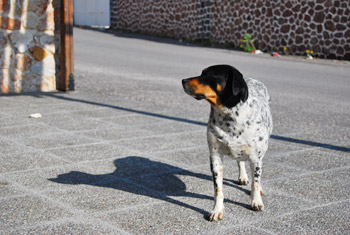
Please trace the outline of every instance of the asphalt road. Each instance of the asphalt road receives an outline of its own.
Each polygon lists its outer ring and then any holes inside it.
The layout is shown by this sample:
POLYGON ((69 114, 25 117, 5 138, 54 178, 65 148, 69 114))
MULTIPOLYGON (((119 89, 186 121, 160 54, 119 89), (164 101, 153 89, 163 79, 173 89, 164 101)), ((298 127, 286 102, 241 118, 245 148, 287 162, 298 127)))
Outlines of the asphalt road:
POLYGON ((299 57, 293 57, 273 58, 268 55, 252 55, 242 52, 191 46, 179 45, 174 41, 131 35, 116 35, 83 30, 76 30, 75 54, 77 83, 77 90, 86 90, 113 95, 120 94, 130 99, 141 100, 158 104, 190 108, 200 106, 200 110, 208 108, 204 101, 200 104, 189 97, 184 96, 180 81, 181 79, 200 74, 202 69, 214 64, 230 64, 237 68, 245 76, 256 78, 264 82, 269 89, 273 101, 272 105, 277 114, 282 111, 289 110, 291 115, 287 115, 281 121, 276 113, 275 121, 277 132, 279 125, 284 125, 283 133, 297 132, 294 127, 296 123, 301 125, 306 121, 317 121, 317 124, 323 124, 328 131, 347 128, 350 97, 350 62, 344 62, 317 60, 309 61, 299 57), (337 126, 331 126, 336 122, 337 126), (316 117, 311 118, 314 113, 316 117))
POLYGON ((350 228, 350 178, 349 174, 350 166, 350 62, 313 60, 290 56, 275 58, 265 55, 253 55, 237 51, 200 47, 163 39, 74 28, 76 91, 67 93, 40 93, 0 97, 0 234, 287 234, 350 234, 350 228), (210 106, 206 101, 198 101, 184 94, 180 80, 200 74, 202 69, 213 64, 231 64, 245 75, 261 80, 268 87, 272 100, 271 106, 274 123, 274 129, 269 149, 264 159, 262 182, 265 193, 263 199, 266 209, 262 212, 255 212, 249 209, 250 186, 238 186, 237 181, 237 165, 230 159, 225 160, 225 211, 224 220, 217 223, 207 222, 206 217, 213 204, 213 186, 211 180, 205 132, 210 106), (28 114, 40 112, 43 117, 39 119, 29 119, 28 114))

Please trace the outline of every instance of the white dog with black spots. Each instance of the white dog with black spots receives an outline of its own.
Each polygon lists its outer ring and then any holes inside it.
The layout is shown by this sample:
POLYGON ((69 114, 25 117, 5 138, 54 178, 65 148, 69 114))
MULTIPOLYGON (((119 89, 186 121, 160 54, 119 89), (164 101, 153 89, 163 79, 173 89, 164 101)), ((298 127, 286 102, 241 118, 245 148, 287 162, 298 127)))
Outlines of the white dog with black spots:
POLYGON ((249 161, 252 173, 251 196, 251 206, 253 210, 259 211, 264 209, 264 205, 262 200, 263 190, 261 184, 262 164, 262 160, 268 148, 268 142, 273 127, 269 101, 270 97, 264 84, 257 80, 250 78, 243 78, 242 74, 232 66, 226 65, 214 65, 203 70, 201 75, 193 78, 185 79, 182 81, 185 92, 197 99, 206 99, 211 105, 211 110, 208 124, 207 137, 210 154, 210 167, 212 172, 214 184, 214 208, 209 216, 209 220, 216 221, 223 219, 224 207, 223 203, 224 199, 223 186, 223 158, 225 155, 237 160, 239 171, 239 184, 246 186, 249 182, 245 167, 245 161, 249 161))

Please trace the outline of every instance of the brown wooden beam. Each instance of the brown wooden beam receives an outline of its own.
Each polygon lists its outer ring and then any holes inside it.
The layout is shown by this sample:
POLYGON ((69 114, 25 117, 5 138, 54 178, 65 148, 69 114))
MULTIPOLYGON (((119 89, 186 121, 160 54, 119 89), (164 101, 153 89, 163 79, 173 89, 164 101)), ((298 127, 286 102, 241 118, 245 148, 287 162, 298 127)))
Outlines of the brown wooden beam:
POLYGON ((60 47, 61 45, 60 66, 60 75, 57 81, 57 89, 64 91, 74 90, 74 61, 73 38, 73 0, 61 0, 60 13, 60 28, 61 40, 60 47))

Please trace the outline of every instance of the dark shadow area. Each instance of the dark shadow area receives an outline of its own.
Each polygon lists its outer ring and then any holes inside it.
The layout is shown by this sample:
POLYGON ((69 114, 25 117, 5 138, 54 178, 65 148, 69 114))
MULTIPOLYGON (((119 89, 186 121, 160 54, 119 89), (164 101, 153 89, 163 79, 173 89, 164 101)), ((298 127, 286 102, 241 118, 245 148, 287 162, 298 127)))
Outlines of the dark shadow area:
MULTIPOLYGON (((50 181, 63 184, 77 185, 82 184, 100 187, 115 189, 134 194, 142 195, 172 203, 195 211, 202 214, 206 218, 208 218, 208 212, 202 209, 177 200, 170 197, 186 197, 200 199, 206 199, 210 200, 210 205, 207 207, 211 207, 214 200, 212 197, 198 193, 195 193, 186 191, 186 185, 177 175, 189 176, 211 181, 207 183, 211 183, 212 177, 204 174, 196 173, 167 164, 153 161, 142 157, 131 156, 126 158, 116 159, 114 163, 117 169, 109 174, 95 175, 77 171, 72 171, 65 174, 58 175, 58 177, 49 179, 50 181)), ((250 209, 249 205, 225 199, 225 202, 244 207, 245 208, 250 209)), ((235 186, 235 188, 239 189, 246 193, 251 191, 235 186)))
MULTIPOLYGON (((79 99, 61 96, 57 94, 61 93, 41 93, 31 95, 38 97, 43 96, 47 96, 68 101, 77 102, 93 105, 110 108, 125 111, 143 115, 159 118, 182 122, 202 126, 207 126, 207 123, 188 119, 160 114, 149 112, 132 109, 114 105, 104 104, 96 102, 79 99)), ((323 148, 338 151, 346 152, 350 152, 350 148, 342 146, 338 146, 330 144, 321 143, 312 141, 304 140, 276 135, 271 135, 271 139, 293 143, 323 148)))
POLYGON ((302 140, 294 138, 281 136, 275 135, 271 135, 271 138, 277 140, 294 143, 299 144, 308 145, 310 146, 323 148, 333 150, 346 152, 350 152, 350 148, 346 147, 333 145, 329 144, 320 143, 306 140, 302 140))

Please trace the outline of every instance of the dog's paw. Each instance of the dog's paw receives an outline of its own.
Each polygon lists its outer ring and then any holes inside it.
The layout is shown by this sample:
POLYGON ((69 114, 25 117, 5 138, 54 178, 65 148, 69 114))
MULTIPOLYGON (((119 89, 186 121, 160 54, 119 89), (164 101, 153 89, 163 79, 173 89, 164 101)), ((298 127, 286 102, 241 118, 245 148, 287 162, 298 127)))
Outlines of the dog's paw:
POLYGON ((249 179, 247 178, 242 177, 238 179, 238 184, 241 185, 248 185, 249 183, 249 179))
POLYGON ((264 205, 262 201, 260 200, 254 200, 251 202, 251 206, 254 211, 260 211, 264 210, 264 205))
POLYGON ((221 211, 215 211, 215 210, 211 212, 209 216, 209 221, 218 221, 223 219, 223 210, 221 211))

